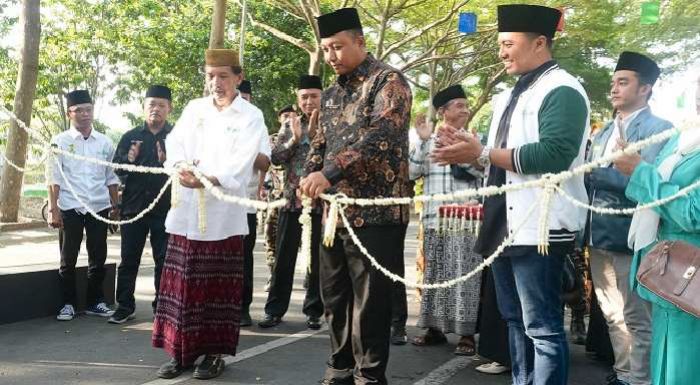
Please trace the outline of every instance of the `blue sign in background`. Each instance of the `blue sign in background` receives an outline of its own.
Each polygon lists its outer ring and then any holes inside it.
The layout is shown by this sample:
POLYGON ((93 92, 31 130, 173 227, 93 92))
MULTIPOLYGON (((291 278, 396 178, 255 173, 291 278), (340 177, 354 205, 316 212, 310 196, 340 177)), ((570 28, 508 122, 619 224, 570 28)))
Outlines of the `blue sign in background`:
POLYGON ((476 32, 477 22, 477 14, 470 12, 469 13, 461 12, 459 18, 458 29, 460 33, 471 34, 476 32))

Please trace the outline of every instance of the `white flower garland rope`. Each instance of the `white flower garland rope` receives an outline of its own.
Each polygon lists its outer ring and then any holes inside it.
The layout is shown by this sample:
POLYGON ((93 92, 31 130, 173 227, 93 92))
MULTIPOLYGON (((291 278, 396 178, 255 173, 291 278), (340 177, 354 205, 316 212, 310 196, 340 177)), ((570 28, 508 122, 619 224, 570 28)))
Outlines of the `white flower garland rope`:
POLYGON ((4 152, 1 154, 6 164, 7 164, 16 170, 21 173, 25 173, 30 170, 38 169, 39 168, 46 163, 46 161, 50 153, 51 152, 47 149, 42 150, 43 156, 34 164, 27 165, 25 164, 24 168, 19 166, 13 162, 6 156, 4 152))
MULTIPOLYGON (((497 187, 493 186, 477 189, 467 189, 448 194, 438 194, 430 196, 424 196, 398 198, 364 199, 356 199, 340 196, 336 197, 324 194, 320 197, 330 202, 332 207, 334 199, 339 204, 363 206, 382 206, 406 204, 417 202, 456 200, 477 196, 490 196, 523 189, 537 187, 544 188, 547 183, 557 184, 576 175, 580 175, 604 164, 608 164, 623 152, 630 153, 638 151, 647 146, 667 140, 678 132, 698 124, 696 121, 679 127, 666 131, 630 145, 624 151, 617 151, 596 161, 578 167, 574 170, 564 172, 550 176, 548 181, 544 178, 528 182, 497 187)), ((263 202, 227 195, 206 181, 202 181, 206 189, 218 199, 260 210, 271 209, 284 206, 286 200, 280 200, 273 202, 263 202)), ((85 157, 55 148, 52 148, 54 152, 67 156, 104 165, 117 169, 121 169, 134 172, 146 172, 162 174, 172 174, 174 170, 112 163, 92 158, 85 157)), ((11 112, 0 105, 0 112, 3 112, 12 119, 31 136, 35 138, 40 136, 28 127, 11 112)))
POLYGON ((490 266, 514 240, 514 236, 524 227, 528 217, 534 213, 535 209, 543 203, 543 197, 538 201, 534 202, 523 219, 514 230, 501 244, 494 252, 473 270, 464 275, 451 280, 435 283, 425 284, 412 282, 390 271, 379 263, 362 244, 353 229, 343 209, 339 210, 339 214, 351 238, 360 251, 370 262, 379 271, 393 281, 402 283, 408 288, 418 288, 424 290, 449 288, 464 282, 481 273, 485 267, 490 266))
MULTIPOLYGON (((348 205, 365 206, 385 206, 409 204, 413 202, 444 201, 454 201, 477 196, 490 196, 530 188, 543 188, 543 193, 538 202, 541 209, 539 227, 538 251, 544 254, 548 253, 548 220, 551 200, 554 193, 560 193, 575 205, 589 209, 601 214, 615 215, 623 212, 627 214, 648 208, 657 207, 686 195, 693 189, 700 187, 700 181, 688 186, 672 196, 631 209, 615 210, 595 207, 579 201, 567 194, 557 185, 563 181, 590 171, 604 164, 608 164, 624 153, 634 153, 650 145, 663 142, 679 132, 698 125, 696 121, 676 128, 668 130, 627 146, 624 150, 617 151, 596 161, 584 164, 570 171, 545 175, 540 179, 523 183, 498 187, 493 186, 477 189, 467 189, 448 194, 398 198, 364 199, 350 198, 341 194, 333 195, 322 194, 321 198, 330 202, 330 214, 324 234, 324 245, 333 244, 338 215, 342 219, 352 239, 377 269, 393 280, 402 282, 409 287, 428 289, 450 287, 468 279, 488 265, 512 242, 513 236, 525 224, 524 219, 515 232, 502 243, 493 255, 488 258, 473 271, 458 279, 436 284, 414 284, 392 273, 380 265, 367 251, 356 236, 345 215, 344 207, 348 205)), ((158 168, 118 164, 74 154, 54 147, 46 151, 114 168, 136 172, 172 175, 151 205, 129 221, 113 221, 100 217, 77 196, 60 167, 61 174, 69 190, 82 206, 96 218, 109 224, 124 224, 134 222, 144 216, 153 209, 171 183, 173 190, 171 201, 174 207, 178 206, 180 185, 173 182, 173 169, 158 168)), ((205 187, 198 192, 199 203, 198 218, 200 232, 206 232, 206 219, 205 190, 218 199, 260 210, 266 210, 284 206, 287 201, 283 199, 273 202, 264 202, 228 195, 212 184, 196 167, 188 166, 205 187)), ((303 225, 302 238, 303 252, 307 253, 309 262, 311 233, 310 200, 306 200, 300 221, 303 225)), ((41 137, 28 127, 11 112, 0 105, 0 110, 12 119, 34 139, 41 137)), ((525 218, 529 217, 534 211, 537 204, 533 204, 525 218)))
POLYGON ((101 217, 101 216, 87 205, 78 195, 61 167, 59 165, 58 169, 62 178, 62 182, 64 182, 67 189, 85 210, 96 219, 105 223, 112 225, 121 225, 134 223, 139 220, 152 211, 165 193, 170 185, 173 184, 173 177, 171 176, 161 189, 156 197, 149 206, 132 218, 127 220, 116 221, 101 217))
POLYGON ((667 204, 677 199, 686 197, 694 190, 700 188, 700 179, 695 182, 681 189, 673 195, 645 204, 639 205, 633 208, 619 209, 604 208, 591 205, 581 201, 570 195, 564 190, 557 186, 555 188, 562 196, 576 206, 603 215, 632 215, 636 212, 643 210, 656 208, 667 204))

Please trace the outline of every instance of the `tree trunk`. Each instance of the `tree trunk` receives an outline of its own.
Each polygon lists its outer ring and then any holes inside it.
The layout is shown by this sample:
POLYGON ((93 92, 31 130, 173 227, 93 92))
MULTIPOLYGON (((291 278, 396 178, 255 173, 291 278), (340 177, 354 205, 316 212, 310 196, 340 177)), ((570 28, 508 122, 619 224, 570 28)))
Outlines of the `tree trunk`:
POLYGON ((240 26, 239 54, 239 60, 241 67, 244 67, 244 56, 246 36, 246 30, 247 8, 247 1, 243 0, 242 4, 242 8, 240 26))
POLYGON ((432 125, 436 120, 436 111, 432 104, 432 100, 436 92, 437 92, 436 87, 437 80, 436 78, 437 66, 437 62, 434 61, 429 63, 429 76, 430 80, 429 84, 428 115, 427 113, 428 119, 428 123, 432 125))
MULTIPOLYGON (((40 0, 23 0, 19 25, 23 31, 23 38, 21 50, 21 57, 16 86, 13 113, 28 126, 31 119, 33 102, 36 90, 38 71, 38 59, 41 29, 40 24, 40 0)), ((4 165, 0 182, 0 222, 16 222, 18 218, 19 207, 23 174, 9 165, 4 165)), ((20 167, 24 167, 26 158, 28 134, 13 120, 10 126, 6 154, 8 159, 20 167)))
POLYGON ((310 60, 309 61, 309 70, 308 75, 315 75, 320 76, 320 72, 323 61, 323 54, 320 47, 318 45, 314 52, 309 53, 310 60))
MULTIPOLYGON (((219 49, 224 47, 224 40, 225 20, 227 4, 227 0, 215 0, 214 9, 211 26, 209 44, 208 48, 213 49, 219 49)), ((203 92, 203 96, 209 96, 209 91, 206 84, 206 80, 204 80, 203 92)))
POLYGON ((227 0, 216 0, 215 2, 210 34, 209 44, 209 48, 213 49, 224 48, 225 15, 226 16, 227 0))

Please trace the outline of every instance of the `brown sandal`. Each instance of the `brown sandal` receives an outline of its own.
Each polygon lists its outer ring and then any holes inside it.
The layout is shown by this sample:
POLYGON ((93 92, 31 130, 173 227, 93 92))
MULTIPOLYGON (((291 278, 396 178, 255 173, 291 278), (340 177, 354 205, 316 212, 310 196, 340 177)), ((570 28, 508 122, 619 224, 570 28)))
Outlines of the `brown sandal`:
POLYGON ((468 336, 462 336, 459 341, 455 349, 454 354, 461 356, 474 356, 476 353, 475 346, 475 342, 472 336, 466 337, 468 336))
POLYGON ((422 335, 414 336, 412 340, 412 344, 416 346, 430 346, 442 344, 447 342, 447 337, 441 332, 433 329, 429 329, 422 335))

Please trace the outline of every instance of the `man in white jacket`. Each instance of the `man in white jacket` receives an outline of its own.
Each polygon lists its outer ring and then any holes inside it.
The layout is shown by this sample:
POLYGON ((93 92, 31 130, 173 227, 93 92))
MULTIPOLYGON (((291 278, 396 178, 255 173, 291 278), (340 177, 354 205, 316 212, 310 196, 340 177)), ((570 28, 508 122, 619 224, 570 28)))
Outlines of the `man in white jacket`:
MULTIPOLYGON (((439 131, 440 148, 433 153, 436 160, 446 163, 473 163, 487 170, 487 186, 515 185, 539 179, 545 174, 566 171, 583 163, 588 130, 589 104, 585 91, 576 79, 558 66, 551 54, 552 41, 562 12, 548 7, 517 4, 498 6, 500 56, 508 74, 519 76, 514 88, 495 102, 493 118, 487 146, 483 146, 475 137, 448 129, 439 131)), ((568 375, 568 347, 564 329, 561 298, 565 255, 573 252, 575 234, 585 224, 585 212, 575 207, 558 194, 552 197, 549 215, 548 253, 538 250, 540 217, 545 211, 540 207, 530 217, 525 214, 542 199, 543 188, 532 188, 518 190, 486 198, 484 205, 484 223, 475 250, 485 256, 490 256, 507 237, 514 241, 492 264, 500 312, 508 323, 513 384, 566 384, 568 375)), ((570 195, 584 202, 587 198, 582 175, 561 183, 560 187, 570 195)))

